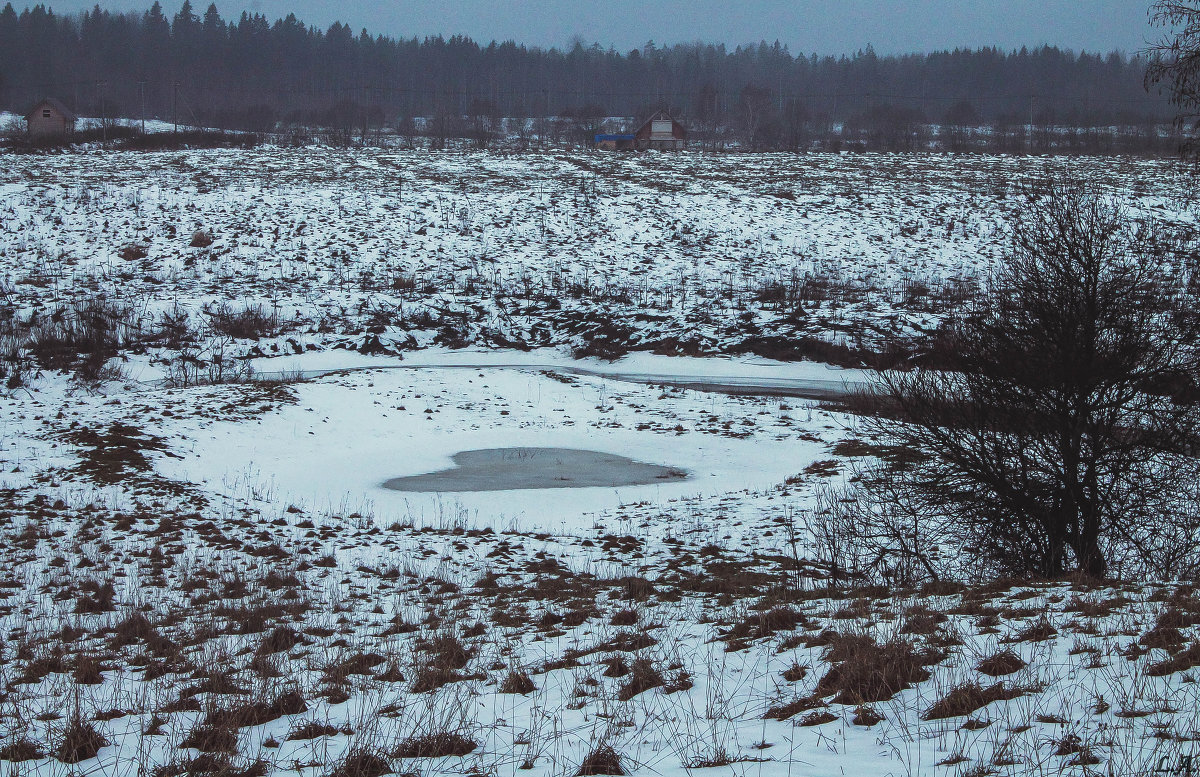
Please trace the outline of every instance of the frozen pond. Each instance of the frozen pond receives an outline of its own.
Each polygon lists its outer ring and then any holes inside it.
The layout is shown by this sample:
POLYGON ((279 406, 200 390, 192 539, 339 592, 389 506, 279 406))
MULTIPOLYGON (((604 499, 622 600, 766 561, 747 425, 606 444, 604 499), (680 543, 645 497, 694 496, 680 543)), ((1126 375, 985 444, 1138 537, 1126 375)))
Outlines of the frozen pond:
POLYGON ((427 493, 438 492, 474 492, 543 489, 633 486, 687 479, 687 472, 681 469, 645 463, 615 454, 568 448, 514 447, 463 451, 452 455, 455 467, 435 472, 386 480, 383 487, 398 491, 427 493))

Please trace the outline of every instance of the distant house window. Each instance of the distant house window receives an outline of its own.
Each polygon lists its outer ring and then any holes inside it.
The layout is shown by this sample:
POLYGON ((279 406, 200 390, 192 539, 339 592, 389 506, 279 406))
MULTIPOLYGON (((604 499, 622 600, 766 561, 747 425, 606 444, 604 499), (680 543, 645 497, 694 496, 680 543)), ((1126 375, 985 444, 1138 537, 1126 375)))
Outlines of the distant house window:
POLYGON ((50 109, 43 109, 42 114, 43 118, 49 118, 51 117, 51 113, 50 109))

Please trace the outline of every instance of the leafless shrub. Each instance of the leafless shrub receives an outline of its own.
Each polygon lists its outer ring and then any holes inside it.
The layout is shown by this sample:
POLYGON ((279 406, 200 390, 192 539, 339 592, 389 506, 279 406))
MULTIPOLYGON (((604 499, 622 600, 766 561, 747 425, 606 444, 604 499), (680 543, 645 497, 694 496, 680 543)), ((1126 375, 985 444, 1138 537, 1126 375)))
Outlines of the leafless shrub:
POLYGON ((54 369, 71 369, 84 381, 95 382, 103 378, 105 365, 125 347, 135 339, 140 329, 140 322, 133 306, 123 302, 95 295, 70 305, 61 306, 48 314, 38 314, 28 321, 27 343, 29 351, 40 365, 54 369))
POLYGON ((262 303, 248 304, 238 310, 224 302, 205 312, 209 328, 216 333, 237 339, 258 339, 272 336, 278 331, 280 322, 276 313, 269 311, 262 303))
POLYGON ((1057 182, 1033 193, 1015 223, 1012 249, 985 296, 953 328, 957 355, 951 371, 880 372, 875 391, 893 404, 897 414, 863 419, 868 437, 920 451, 922 458, 908 466, 875 465, 859 473, 866 505, 851 515, 869 539, 855 558, 870 568, 897 554, 931 578, 947 570, 931 553, 942 542, 950 555, 993 574, 1033 574, 1054 578, 1075 569, 1097 577, 1140 569, 1161 576, 1192 575, 1200 566, 1193 537, 1200 520, 1195 491, 1200 474, 1200 401, 1195 381, 1200 325, 1195 301, 1158 271, 1149 229, 1138 229, 1116 205, 1073 185, 1057 182))

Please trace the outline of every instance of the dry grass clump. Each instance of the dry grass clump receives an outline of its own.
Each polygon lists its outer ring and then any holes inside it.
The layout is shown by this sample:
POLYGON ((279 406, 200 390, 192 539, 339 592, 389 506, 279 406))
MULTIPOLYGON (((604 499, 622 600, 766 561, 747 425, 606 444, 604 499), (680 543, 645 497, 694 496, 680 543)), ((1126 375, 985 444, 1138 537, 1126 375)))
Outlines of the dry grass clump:
POLYGON ((292 729, 287 736, 285 741, 305 741, 327 736, 334 736, 343 732, 338 727, 317 721, 308 721, 292 729))
POLYGON ((394 758, 436 758, 450 756, 465 756, 477 748, 478 744, 469 738, 455 732, 440 732, 421 736, 411 737, 401 741, 392 753, 394 758))
POLYGON ((260 725, 277 719, 284 716, 300 714, 307 711, 307 705, 302 695, 295 691, 280 694, 269 701, 256 701, 230 707, 215 708, 209 711, 204 721, 207 725, 235 729, 243 727, 260 725))
POLYGON ((1068 765, 1095 765, 1101 763, 1099 759, 1081 737, 1075 734, 1068 734, 1056 742, 1054 756, 1064 756, 1071 755, 1075 756, 1068 763, 1068 765))
POLYGON ((391 766, 385 757, 375 752, 365 749, 355 749, 347 753, 344 758, 339 761, 329 773, 328 777, 381 777, 392 772, 391 766))
POLYGON ((38 745, 26 737, 19 737, 0 748, 0 760, 18 762, 40 759, 46 756, 38 745))
POLYGON ((928 679, 930 675, 925 666, 940 660, 942 656, 918 652, 912 642, 901 638, 895 638, 879 645, 866 636, 848 636, 836 639, 826 653, 825 659, 834 665, 818 683, 815 694, 822 697, 836 694, 834 701, 844 704, 885 701, 914 684, 928 679))
POLYGON ((503 694, 528 694, 536 691, 537 687, 527 673, 523 671, 514 670, 510 670, 501 683, 498 691, 503 694))
POLYGON ((251 304, 237 311, 225 302, 207 312, 208 324, 214 332, 238 339, 256 339, 273 336, 279 328, 279 319, 273 312, 269 311, 261 304, 251 304))
POLYGON ((917 634, 926 635, 935 633, 940 626, 948 620, 948 615, 921 606, 917 606, 909 609, 905 614, 905 622, 901 630, 901 634, 917 634))
POLYGON ((666 684, 663 676, 655 666, 652 660, 644 658, 639 658, 634 660, 631 668, 629 681, 621 687, 618 693, 618 700, 627 701, 646 691, 666 684))
POLYGON ((637 624, 639 617, 637 612, 631 609, 620 610, 613 614, 610 620, 611 625, 618 626, 632 626, 637 624))
POLYGON ((786 682, 797 682, 805 678, 808 672, 808 668, 797 663, 793 662, 792 666, 782 672, 781 675, 786 682))
POLYGON ((100 661, 92 656, 80 655, 76 657, 73 675, 74 682, 80 685, 98 685, 104 682, 100 661))
POLYGON ((873 708, 867 705, 859 705, 854 711, 855 714, 852 722, 856 725, 867 727, 873 726, 883 721, 884 717, 873 708))
POLYGON ((941 699, 924 712, 921 716, 923 720, 935 720, 968 715, 995 701, 1015 698, 1022 695, 1020 691, 1005 689, 1002 682, 985 688, 978 683, 970 682, 955 687, 941 699))
POLYGON ((1003 676, 1014 673, 1026 667, 1026 662, 1018 655, 1014 651, 1005 649, 982 660, 976 667, 977 671, 992 677, 1003 676))
POLYGON ((204 230, 198 230, 193 233, 189 242, 189 246, 193 248, 205 248, 211 246, 214 241, 210 233, 204 230))
POLYGON ((806 715, 800 720, 799 725, 805 727, 810 727, 820 725, 838 720, 837 716, 826 710, 814 710, 806 715))
POLYGON ((1146 671, 1149 676, 1158 677, 1185 671, 1200 666, 1200 642, 1193 642, 1190 646, 1167 659, 1150 665, 1146 671))
POLYGON ((205 723, 201 723, 193 727, 180 744, 180 748, 193 748, 204 753, 220 753, 233 754, 237 752, 237 744, 238 738, 236 729, 227 725, 216 725, 205 723))
POLYGON ((743 756, 735 757, 723 746, 718 746, 708 755, 698 756, 686 764, 687 769, 715 768, 748 761, 757 761, 761 760, 743 756))
POLYGON ((270 655, 288 651, 304 642, 302 635, 289 627, 283 626, 275 629, 263 639, 256 652, 260 655, 270 655))
POLYGON ((576 777, 585 777, 591 775, 612 775, 620 777, 626 774, 621 765, 620 755, 609 745, 601 745, 589 753, 584 759, 576 773, 576 777))
POLYGON ((826 706, 826 702, 819 696, 798 697, 789 702, 769 707, 764 714, 764 719, 784 720, 802 712, 826 706))
POLYGON ((1017 632, 1015 635, 1006 641, 1011 642, 1029 642, 1046 641, 1058 635, 1058 632, 1043 614, 1038 620, 1017 632))
POLYGON ((792 630, 798 627, 808 628, 811 624, 804 613, 789 607, 780 606, 761 613, 752 614, 735 624, 723 637, 730 643, 730 649, 742 649, 748 642, 761 638, 770 636, 777 632, 792 630))
POLYGON ((63 737, 55 752, 55 758, 64 763, 73 764, 96 757, 100 749, 108 745, 108 740, 91 724, 76 713, 71 719, 63 733, 63 737))
POLYGON ((473 653, 453 634, 442 634, 418 643, 418 649, 429 657, 418 670, 412 686, 413 693, 422 693, 435 690, 447 684, 471 678, 472 676, 460 674, 458 670, 466 667, 473 653))
POLYGON ((110 647, 115 649, 140 643, 144 644, 154 655, 161 657, 172 653, 176 648, 173 642, 162 635, 150 621, 142 613, 134 611, 114 627, 113 635, 109 642, 110 647))
POLYGON ((1160 614, 1156 620, 1154 627, 1139 639, 1139 644, 1147 648, 1159 648, 1170 651, 1174 651, 1184 644, 1185 639, 1180 629, 1189 627, 1197 622, 1197 617, 1172 606, 1160 614))

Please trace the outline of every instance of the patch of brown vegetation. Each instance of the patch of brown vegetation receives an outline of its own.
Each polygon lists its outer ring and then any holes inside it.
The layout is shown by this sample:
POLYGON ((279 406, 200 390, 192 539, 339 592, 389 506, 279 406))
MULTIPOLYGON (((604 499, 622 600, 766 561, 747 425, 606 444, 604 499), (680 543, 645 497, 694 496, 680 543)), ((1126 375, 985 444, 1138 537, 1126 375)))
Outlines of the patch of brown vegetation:
POLYGON ((856 725, 871 727, 883 721, 884 717, 873 708, 866 705, 860 705, 854 710, 855 714, 852 722, 856 725))
POLYGON ((1150 665, 1146 671, 1149 676, 1159 677, 1185 671, 1195 667, 1200 667, 1200 642, 1193 642, 1188 648, 1179 652, 1167 659, 1150 665))
POLYGON ((941 699, 924 712, 921 717, 925 721, 968 715, 995 701, 1015 698, 1022 695, 1020 691, 1005 689, 1002 682, 985 688, 978 683, 970 682, 955 687, 941 699))
POLYGON ((358 749, 350 752, 339 762, 329 774, 328 777, 379 777, 391 773, 392 769, 388 761, 379 754, 366 750, 358 749))
POLYGON ((506 675, 499 688, 499 692, 503 694, 528 694, 536 691, 537 687, 527 673, 515 670, 511 670, 506 675))
POLYGON ((19 737, 0 748, 0 760, 19 762, 40 759, 45 757, 43 752, 33 741, 26 737, 19 737))
POLYGON ((885 701, 914 684, 928 679, 930 675, 925 666, 942 658, 931 654, 918 652, 912 642, 897 637, 879 645, 867 636, 847 636, 833 640, 824 658, 833 665, 818 683, 814 694, 821 696, 835 695, 836 703, 851 704, 885 701))
POLYGON ((769 707, 764 715, 764 719, 785 720, 799 713, 821 707, 827 706, 825 701, 819 696, 814 695, 806 697, 799 697, 786 703, 769 707))
POLYGON ((100 750, 109 744, 108 740, 89 722, 76 715, 71 720, 64 731, 62 739, 55 752, 55 757, 63 763, 72 764, 96 757, 100 750))
POLYGON ((665 680, 661 673, 655 666, 652 660, 645 658, 639 658, 634 660, 631 668, 629 681, 621 687, 618 693, 618 700, 627 701, 648 690, 665 685, 665 680))
POLYGON ((610 775, 621 777, 626 774, 621 765, 621 759, 618 753, 609 745, 601 745, 589 753, 584 759, 576 773, 576 777, 586 777, 592 775, 610 775))
POLYGON ((411 737, 400 742, 391 755, 396 758, 435 758, 449 756, 464 756, 476 749, 478 745, 472 740, 460 734, 453 732, 440 732, 416 737, 411 737))
POLYGON ((976 667, 977 671, 992 677, 1003 676, 1017 672, 1027 666, 1021 657, 1011 650, 1003 650, 983 659, 976 667))
POLYGON ((180 748, 193 748, 205 753, 219 753, 234 754, 237 750, 237 730, 225 725, 213 725, 202 723, 193 727, 189 733, 180 743, 180 748))
POLYGON ((749 615, 734 625, 722 638, 728 641, 730 650, 744 649, 750 641, 770 636, 777 632, 795 629, 799 627, 810 629, 813 625, 805 614, 791 607, 779 606, 767 611, 749 615))

